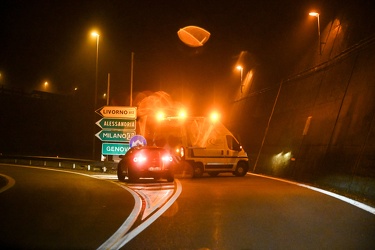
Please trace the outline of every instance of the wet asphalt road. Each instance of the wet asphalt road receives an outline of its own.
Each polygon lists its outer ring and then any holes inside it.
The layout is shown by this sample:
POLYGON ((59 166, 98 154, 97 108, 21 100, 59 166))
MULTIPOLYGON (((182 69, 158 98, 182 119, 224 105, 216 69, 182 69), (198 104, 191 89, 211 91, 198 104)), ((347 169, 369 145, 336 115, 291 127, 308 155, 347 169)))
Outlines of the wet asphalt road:
MULTIPOLYGON (((199 179, 181 178, 182 193, 168 210, 125 245, 122 249, 375 249, 375 215, 329 196, 301 187, 286 183, 250 175, 243 177, 234 177, 230 175, 220 175, 216 177, 204 177, 199 179)), ((15 181, 15 185, 0 194, 0 217, 1 225, 0 246, 28 249, 96 249, 117 230, 134 208, 134 198, 124 189, 117 184, 127 186, 127 183, 120 183, 116 180, 105 181, 74 174, 17 167, 0 166, 0 174, 11 176, 15 181)))

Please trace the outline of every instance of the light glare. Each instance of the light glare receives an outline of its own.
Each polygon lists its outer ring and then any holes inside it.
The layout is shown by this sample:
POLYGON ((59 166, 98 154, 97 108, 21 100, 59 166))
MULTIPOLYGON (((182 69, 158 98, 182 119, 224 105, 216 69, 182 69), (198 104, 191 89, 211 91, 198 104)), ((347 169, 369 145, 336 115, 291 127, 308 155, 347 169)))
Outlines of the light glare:
POLYGON ((164 119, 165 118, 165 114, 164 113, 160 111, 160 112, 157 113, 157 120, 159 120, 159 121, 164 119))
POLYGON ((214 122, 218 121, 220 117, 219 113, 215 112, 212 112, 210 117, 213 122, 214 122))
POLYGON ((312 16, 319 16, 319 13, 315 12, 310 12, 309 15, 312 16))

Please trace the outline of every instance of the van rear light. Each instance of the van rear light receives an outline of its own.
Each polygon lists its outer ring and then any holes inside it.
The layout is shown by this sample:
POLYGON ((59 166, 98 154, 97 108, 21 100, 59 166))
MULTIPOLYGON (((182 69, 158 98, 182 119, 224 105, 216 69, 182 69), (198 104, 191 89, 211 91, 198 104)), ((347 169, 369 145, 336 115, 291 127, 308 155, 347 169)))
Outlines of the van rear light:
POLYGON ((184 147, 181 147, 179 151, 181 159, 182 158, 186 155, 185 154, 184 147))

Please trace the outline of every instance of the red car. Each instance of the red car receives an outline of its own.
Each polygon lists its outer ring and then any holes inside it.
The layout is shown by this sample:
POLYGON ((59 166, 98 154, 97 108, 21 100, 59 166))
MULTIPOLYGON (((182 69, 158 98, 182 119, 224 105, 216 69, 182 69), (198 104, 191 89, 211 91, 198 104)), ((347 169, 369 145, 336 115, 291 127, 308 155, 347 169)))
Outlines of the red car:
POLYGON ((142 177, 151 177, 157 180, 163 178, 170 182, 174 181, 173 160, 172 156, 169 151, 163 148, 154 146, 138 146, 130 149, 128 151, 122 158, 118 165, 117 172, 118 180, 125 181, 125 177, 128 177, 129 182, 133 182, 137 180, 142 177))

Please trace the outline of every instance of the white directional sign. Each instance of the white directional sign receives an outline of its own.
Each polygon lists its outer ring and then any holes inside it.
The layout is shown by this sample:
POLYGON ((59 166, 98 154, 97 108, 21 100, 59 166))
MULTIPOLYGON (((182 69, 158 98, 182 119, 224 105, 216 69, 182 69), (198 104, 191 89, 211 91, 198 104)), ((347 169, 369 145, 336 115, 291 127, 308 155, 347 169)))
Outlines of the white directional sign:
POLYGON ((127 118, 136 119, 136 107, 118 106, 104 106, 97 110, 96 109, 96 113, 104 117, 113 118, 127 118))

